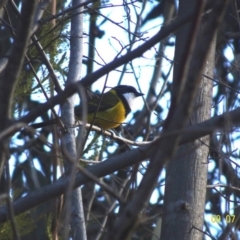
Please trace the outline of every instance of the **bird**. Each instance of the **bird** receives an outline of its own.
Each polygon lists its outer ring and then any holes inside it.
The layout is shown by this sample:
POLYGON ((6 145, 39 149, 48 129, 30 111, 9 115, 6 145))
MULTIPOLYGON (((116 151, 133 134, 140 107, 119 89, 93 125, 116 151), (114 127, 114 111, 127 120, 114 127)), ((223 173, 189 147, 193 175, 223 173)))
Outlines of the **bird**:
MULTIPOLYGON (((145 95, 137 91, 133 86, 127 85, 119 85, 112 88, 106 93, 100 94, 95 93, 89 100, 87 104, 87 111, 88 109, 87 118, 87 122, 98 126, 104 130, 113 129, 119 127, 123 123, 127 116, 131 111, 133 107, 135 99, 138 97, 145 95)), ((35 129, 58 123, 57 119, 53 119, 51 120, 30 125, 35 129)), ((81 119, 82 108, 81 104, 74 108, 75 117, 76 121, 81 119)))

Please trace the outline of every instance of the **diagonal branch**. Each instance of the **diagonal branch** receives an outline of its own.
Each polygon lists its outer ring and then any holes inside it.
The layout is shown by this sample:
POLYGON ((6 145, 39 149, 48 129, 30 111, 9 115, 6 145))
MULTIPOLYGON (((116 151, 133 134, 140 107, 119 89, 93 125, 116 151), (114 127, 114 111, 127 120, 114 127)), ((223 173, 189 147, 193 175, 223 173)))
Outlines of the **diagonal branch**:
MULTIPOLYGON (((159 145, 159 140, 160 142, 163 138, 168 150, 171 145, 171 139, 181 132, 178 131, 174 131, 176 132, 171 132, 152 143, 146 146, 143 146, 133 150, 126 152, 114 157, 112 157, 105 161, 96 165, 88 167, 87 170, 92 174, 100 178, 112 173, 120 169, 123 169, 149 158, 153 155, 153 150, 154 144, 159 145)), ((228 126, 231 128, 238 126, 240 126, 240 108, 236 108, 238 109, 232 111, 210 119, 198 124, 191 126, 187 128, 183 131, 181 133, 182 137, 180 144, 185 144, 192 141, 210 134, 218 130, 224 130, 226 125, 226 121, 228 122, 228 126)), ((17 215, 38 205, 62 194, 63 194, 66 188, 69 184, 69 178, 61 178, 56 182, 50 185, 44 187, 37 191, 31 193, 26 196, 15 201, 13 204, 14 213, 17 215)), ((75 182, 74 187, 76 188, 91 181, 87 176, 80 173, 78 173, 75 182)), ((0 207, 0 223, 7 221, 8 212, 7 207, 0 207)), ((163 164, 163 159, 159 159, 159 164, 163 164)))
MULTIPOLYGON (((3 74, 0 79, 0 114, 1 118, 0 119, 0 131, 4 130, 9 123, 9 120, 12 114, 12 102, 13 96, 17 82, 21 69, 23 65, 24 58, 29 40, 32 26, 33 22, 35 9, 37 4, 36 0, 29 1, 23 1, 22 5, 22 9, 20 21, 17 31, 16 38, 15 38, 12 50, 9 56, 9 60, 3 74)), ((7 147, 8 142, 0 142, 0 176, 2 175, 3 167, 8 156, 7 147)))
MULTIPOLYGON (((154 152, 154 156, 152 156, 147 170, 141 182, 138 190, 134 198, 127 206, 116 223, 115 226, 109 235, 109 238, 119 240, 128 238, 133 230, 138 224, 137 220, 145 204, 148 200, 154 188, 161 171, 166 163, 168 161, 172 158, 182 136, 181 134, 177 134, 177 135, 166 140, 165 138, 161 137, 153 146, 152 152, 154 152)), ((224 0, 220 1, 213 1, 213 10, 209 18, 209 23, 203 35, 202 44, 203 48, 195 48, 195 56, 199 57, 190 63, 190 69, 195 69, 195 72, 189 71, 186 80, 185 88, 181 97, 180 102, 173 113, 169 112, 166 121, 166 123, 163 129, 163 135, 168 134, 169 131, 173 131, 180 130, 184 128, 189 117, 193 106, 194 98, 196 95, 196 91, 200 82, 202 70, 213 38, 222 19, 225 8, 228 2, 224 0)))
POLYGON ((78 91, 78 85, 81 86, 81 85, 85 87, 90 85, 97 81, 101 77, 118 67, 134 59, 142 56, 146 51, 165 38, 170 34, 178 29, 186 23, 191 20, 195 13, 191 12, 190 14, 177 18, 173 22, 167 26, 162 27, 162 28, 156 35, 134 50, 117 59, 114 60, 105 66, 91 74, 88 75, 81 80, 75 83, 70 84, 66 86, 65 90, 60 93, 56 96, 53 97, 47 102, 34 109, 28 114, 17 121, 18 122, 24 122, 28 123, 32 121, 36 118, 41 115, 49 109, 58 104, 64 103, 65 99, 69 97, 78 91))

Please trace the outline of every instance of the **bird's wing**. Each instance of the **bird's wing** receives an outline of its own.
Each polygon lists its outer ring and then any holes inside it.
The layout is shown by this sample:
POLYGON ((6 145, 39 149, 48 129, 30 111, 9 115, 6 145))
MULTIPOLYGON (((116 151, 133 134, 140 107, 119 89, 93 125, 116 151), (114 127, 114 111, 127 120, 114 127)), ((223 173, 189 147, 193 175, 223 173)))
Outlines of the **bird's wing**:
MULTIPOLYGON (((108 92, 104 94, 103 93, 102 100, 101 97, 101 95, 95 94, 88 102, 88 114, 95 113, 97 110, 98 105, 100 100, 101 99, 101 101, 100 105, 98 109, 98 112, 102 112, 112 108, 113 107, 119 102, 119 98, 118 97, 115 93, 116 92, 112 90, 108 92)), ((79 105, 74 108, 75 114, 77 117, 82 115, 81 114, 82 110, 82 106, 80 105, 79 105)))

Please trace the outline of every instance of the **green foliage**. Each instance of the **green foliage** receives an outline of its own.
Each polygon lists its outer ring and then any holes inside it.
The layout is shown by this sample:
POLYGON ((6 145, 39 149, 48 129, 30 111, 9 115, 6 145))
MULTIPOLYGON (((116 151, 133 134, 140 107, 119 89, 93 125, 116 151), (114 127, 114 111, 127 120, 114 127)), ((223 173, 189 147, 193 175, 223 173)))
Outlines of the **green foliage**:
POLYGON ((46 219, 47 225, 46 232, 49 239, 49 240, 53 240, 52 233, 52 224, 53 218, 54 220, 53 214, 49 214, 49 215, 46 219))
MULTIPOLYGON (((36 228, 32 219, 28 211, 23 213, 15 217, 16 226, 20 236, 23 236, 32 232, 34 228, 36 228)), ((3 240, 7 240, 14 239, 14 235, 12 229, 12 227, 10 221, 8 221, 5 223, 0 225, 0 239, 3 240)))
MULTIPOLYGON (((42 62, 42 57, 37 46, 34 40, 29 47, 26 56, 26 61, 22 72, 18 81, 14 96, 13 102, 13 106, 15 106, 15 110, 13 114, 17 112, 18 114, 22 109, 22 105, 28 101, 28 97, 36 91, 41 92, 39 83, 42 84, 46 92, 49 93, 49 84, 48 80, 50 79, 49 72, 46 68, 46 63, 42 62), (41 74, 41 78, 39 78, 40 83, 37 80, 34 72, 38 75, 41 74), (48 85, 44 86, 45 82, 48 85), (34 71, 33 73, 32 67, 34 71)), ((56 76, 59 72, 63 80, 65 78, 67 73, 62 66, 66 61, 66 49, 68 49, 68 39, 66 38, 60 37, 67 27, 66 28, 67 22, 62 21, 57 23, 53 28, 52 21, 42 25, 41 24, 41 28, 37 31, 36 35, 41 45, 45 52, 45 54, 49 56, 51 64, 55 71, 56 76)))
MULTIPOLYGON (((61 132, 55 132, 50 128, 38 130, 39 134, 52 143, 50 150, 46 148, 46 143, 40 140, 37 135, 29 137, 19 135, 18 139, 11 139, 10 149, 11 159, 14 159, 14 169, 12 173, 12 190, 15 199, 54 182, 59 177, 59 173, 64 172, 60 145, 61 139, 61 132)), ((227 47, 231 46, 232 52, 238 57, 240 53, 239 38, 231 39, 226 39, 225 34, 229 29, 233 32, 238 32, 239 25, 233 12, 239 13, 239 7, 234 12, 228 10, 227 18, 219 31, 221 38, 217 45, 217 51, 215 73, 216 77, 213 100, 213 114, 217 116, 223 107, 228 111, 239 105, 238 91, 240 87, 238 62, 230 61, 223 54, 227 47)), ((137 121, 137 115, 133 116, 136 120, 125 128, 130 134, 132 140, 139 139, 149 140, 148 136, 153 139, 161 134, 162 126, 162 120, 168 107, 164 105, 162 99, 171 93, 172 84, 164 70, 166 63, 154 65, 155 57, 160 58, 167 55, 167 51, 159 52, 154 47, 154 56, 146 55, 152 66, 152 70, 159 68, 162 75, 156 80, 160 85, 154 89, 146 89, 146 107, 155 105, 155 109, 149 111, 137 121), (157 101, 158 92, 157 88, 167 81, 163 97, 157 101), (157 120, 154 125, 149 119, 155 115, 157 120), (147 97, 153 95, 153 99, 147 97)), ((60 82, 63 86, 68 72, 68 54, 70 35, 68 26, 70 16, 64 15, 56 20, 55 26, 51 21, 41 23, 36 35, 60 82)), ((116 199, 103 188, 92 183, 82 186, 85 212, 90 215, 87 221, 87 228, 89 239, 95 239, 100 230, 107 232, 112 229, 112 225, 124 206, 116 203, 116 199), (101 225, 107 215, 106 226, 101 225)), ((17 228, 24 240, 33 239, 37 236, 41 239, 52 239, 52 224, 57 203, 53 200, 45 203, 31 210, 15 217, 17 228)), ((240 155, 233 151, 225 153, 225 149, 231 149, 230 141, 226 133, 227 138, 220 136, 219 146, 215 147, 214 142, 208 157, 214 165, 208 175, 208 185, 216 184, 217 176, 226 178, 226 184, 237 187, 239 180, 238 167, 232 170, 232 162, 238 161, 240 155), (221 149, 221 154, 215 155, 215 149, 221 149), (224 160, 222 167, 219 160, 224 160)), ((13 106, 13 117, 19 117, 39 106, 39 102, 33 100, 32 96, 42 92, 27 59, 21 73, 15 92, 13 106)), ((118 192, 123 191, 122 195, 127 202, 131 200, 138 188, 139 180, 138 175, 143 176, 147 167, 147 163, 143 163, 138 166, 135 176, 134 167, 120 170, 100 179, 118 192)), ((125 144, 110 140, 100 134, 91 132, 82 156, 86 160, 93 160, 100 161, 120 152, 129 151, 125 144)), ((90 73, 103 63, 107 63, 108 47, 115 48, 110 39, 105 49, 106 55, 102 54, 99 48, 98 30, 100 26, 99 21, 103 18, 102 23, 108 22, 107 18, 112 20, 114 24, 115 16, 110 14, 105 18, 92 10, 89 21, 94 31, 84 34, 87 43, 84 47, 88 46, 96 54, 91 56, 87 55, 89 65, 84 67, 88 68, 90 64, 95 64, 90 73), (98 38, 95 44, 90 42, 90 37, 98 38), (103 59, 99 60, 99 56, 103 59)), ((161 178, 155 188, 155 193, 158 192, 158 198, 154 204, 150 203, 146 204, 144 211, 149 219, 138 228, 135 235, 137 239, 151 239, 151 235, 157 220, 156 216, 161 210, 163 199, 162 189, 165 179, 161 178)), ((51 95, 54 89, 51 85, 50 75, 45 63, 34 42, 31 42, 27 53, 29 60, 40 79, 42 85, 47 94, 51 95)), ((221 194, 216 194, 214 189, 209 189, 209 195, 207 199, 208 205, 212 206, 208 213, 224 214, 221 208, 223 202, 221 194)), ((132 27, 126 27, 135 22, 132 14, 138 14, 140 4, 134 9, 130 4, 125 6, 125 13, 124 22, 115 24, 126 28, 126 33, 132 33, 132 27)), ((156 5, 152 5, 148 15, 145 11, 145 17, 141 15, 144 24, 151 24, 156 17, 163 17, 163 3, 169 2, 165 0, 156 5), (150 15, 157 10, 157 14, 150 15)), ((1 28, 0 52, 3 56, 12 45, 12 34, 9 28, 1 28)), ((116 55, 123 54, 123 50, 128 50, 132 43, 120 35, 118 31, 113 32, 105 27, 106 33, 111 32, 111 37, 115 39, 121 47, 116 49, 116 55)), ((0 239, 13 239, 12 225, 8 222, 0 225, 0 239)), ((139 80, 136 76, 136 81, 143 90, 146 86, 142 82, 148 82, 151 87, 151 73, 140 78, 141 72, 139 70, 139 80)), ((236 204, 240 196, 238 191, 230 191, 226 192, 222 191, 229 199, 233 198, 236 204)), ((141 58, 136 61, 132 61, 133 67, 131 75, 138 75, 137 69, 143 70, 147 65, 137 66, 135 62, 141 62, 141 58)), ((95 1, 90 7, 95 10, 101 12, 101 1, 95 1)), ((175 44, 175 40, 168 38, 164 43, 168 49, 175 44)), ((13 29, 17 27, 16 15, 10 12, 13 29)), ((49 114, 45 113, 40 116, 44 121, 49 119, 49 114)), ((123 66, 123 72, 130 73, 128 66, 125 71, 123 66)), ((64 7, 58 0, 59 9, 64 7)), ((43 19, 48 17, 50 11, 46 11, 46 15, 43 19)), ((132 83, 128 73, 127 82, 132 83)), ((145 111, 139 110, 139 116, 145 111)), ((81 163, 82 168, 88 164, 81 163)), ((157 27, 152 25, 148 30, 157 27)), ((84 32, 88 27, 86 22, 84 32)), ((111 85, 116 83, 114 78, 111 85)), ((145 1, 150 5, 152 1, 145 1)), ((160 25, 155 21, 154 25, 160 25)))

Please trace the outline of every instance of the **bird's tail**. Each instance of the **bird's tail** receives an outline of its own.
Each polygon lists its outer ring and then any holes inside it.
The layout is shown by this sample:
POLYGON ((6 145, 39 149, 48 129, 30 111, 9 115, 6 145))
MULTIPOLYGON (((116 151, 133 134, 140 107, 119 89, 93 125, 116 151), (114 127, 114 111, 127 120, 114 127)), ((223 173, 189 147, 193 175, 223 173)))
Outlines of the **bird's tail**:
POLYGON ((29 125, 35 129, 45 127, 50 125, 57 124, 57 119, 53 119, 49 120, 42 122, 34 124, 29 125))

